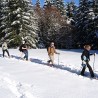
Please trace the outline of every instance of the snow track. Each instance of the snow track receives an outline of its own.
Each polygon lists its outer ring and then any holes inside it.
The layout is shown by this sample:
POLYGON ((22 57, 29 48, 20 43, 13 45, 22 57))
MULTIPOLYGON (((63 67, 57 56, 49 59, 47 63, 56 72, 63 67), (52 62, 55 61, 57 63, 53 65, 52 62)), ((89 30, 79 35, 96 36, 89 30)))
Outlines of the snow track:
POLYGON ((11 91, 16 97, 17 98, 35 98, 32 93, 33 92, 29 92, 32 91, 33 87, 32 89, 32 84, 31 86, 28 84, 23 83, 19 82, 16 81, 11 79, 10 75, 6 73, 0 72, 0 74, 2 74, 0 77, 0 87, 4 88, 11 91))
MULTIPOLYGON (((27 61, 19 60, 19 58, 21 54, 17 49, 10 49, 9 51, 12 56, 12 58, 2 58, 2 53, 0 56, 0 98, 97 98, 98 96, 98 80, 80 76, 79 74, 81 70, 81 51, 80 49, 77 53, 77 50, 69 50, 71 51, 65 50, 58 50, 56 51, 60 52, 60 61, 58 66, 58 55, 55 55, 55 65, 56 66, 52 67, 47 66, 47 63, 48 57, 46 49, 33 49, 29 50, 29 57, 31 61, 27 61)), ((97 71, 98 67, 98 60, 96 60, 95 64, 95 68, 97 71)), ((91 63, 90 61, 91 67, 93 64, 93 55, 91 58, 91 63)), ((85 74, 89 76, 91 76, 90 75, 87 68, 85 74)), ((98 76, 98 74, 96 71, 96 76, 98 76)), ((98 55, 96 55, 96 58, 98 58, 98 55)), ((3 51, 1 50, 0 50, 1 53, 3 51)))

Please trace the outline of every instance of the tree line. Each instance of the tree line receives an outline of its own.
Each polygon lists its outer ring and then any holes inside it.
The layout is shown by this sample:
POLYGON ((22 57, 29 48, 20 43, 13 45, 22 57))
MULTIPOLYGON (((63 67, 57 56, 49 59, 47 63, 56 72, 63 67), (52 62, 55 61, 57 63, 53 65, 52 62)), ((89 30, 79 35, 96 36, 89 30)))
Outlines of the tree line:
POLYGON ((79 0, 79 5, 76 5, 74 1, 68 2, 65 3, 64 0, 44 0, 44 4, 43 7, 40 3, 40 0, 36 0, 36 4, 33 4, 32 0, 0 0, 0 44, 0 46, 5 39, 9 44, 10 47, 15 47, 19 46, 22 41, 24 40, 33 48, 38 48, 41 44, 43 47, 47 47, 51 41, 55 42, 56 47, 59 48, 64 48, 68 49, 75 48, 83 48, 84 44, 89 44, 93 46, 93 49, 98 49, 98 1, 96 0, 79 0))

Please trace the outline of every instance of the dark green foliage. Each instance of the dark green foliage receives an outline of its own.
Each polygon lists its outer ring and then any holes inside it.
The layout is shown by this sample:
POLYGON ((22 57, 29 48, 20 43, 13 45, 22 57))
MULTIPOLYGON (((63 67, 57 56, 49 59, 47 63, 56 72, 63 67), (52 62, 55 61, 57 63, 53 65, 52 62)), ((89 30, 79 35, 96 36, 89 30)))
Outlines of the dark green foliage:
POLYGON ((30 0, 26 1, 28 0, 1 0, 0 5, 0 9, 1 7, 0 12, 1 12, 0 15, 0 44, 2 44, 2 43, 6 38, 6 40, 12 48, 14 45, 15 47, 19 45, 20 44, 20 40, 22 43, 22 40, 19 39, 26 39, 28 43, 31 43, 29 44, 33 47, 36 47, 37 40, 36 38, 37 34, 36 34, 38 26, 37 28, 36 26, 37 22, 35 22, 37 19, 35 15, 35 13, 33 9, 32 2, 30 0))
POLYGON ((64 4, 64 0, 52 0, 53 5, 56 7, 58 7, 56 8, 60 11, 61 15, 66 15, 65 5, 64 4))
POLYGON ((77 30, 76 31, 76 38, 75 39, 77 40, 75 40, 77 47, 81 47, 80 48, 84 46, 82 45, 89 44, 95 46, 93 48, 98 44, 94 42, 96 42, 96 33, 95 35, 96 29, 96 25, 95 25, 96 23, 96 19, 94 9, 94 5, 95 7, 93 0, 88 1, 90 0, 80 0, 80 4, 78 9, 77 12, 77 13, 75 17, 76 25, 75 25, 77 30))
POLYGON ((14 35, 12 35, 8 38, 13 40, 10 40, 9 45, 9 47, 13 48, 12 47, 16 48, 14 47, 19 47, 22 41, 21 37, 18 35, 14 33, 12 34, 14 35))
POLYGON ((66 7, 66 13, 69 19, 70 18, 74 18, 74 16, 77 10, 77 7, 74 2, 67 2, 66 7))
POLYGON ((32 5, 30 0, 0 0, 0 46, 5 39, 9 44, 10 47, 16 47, 20 45, 23 39, 25 39, 30 46, 36 49, 37 41, 38 40, 46 46, 52 41, 54 41, 57 48, 83 48, 83 45, 88 44, 92 45, 94 50, 98 48, 98 0, 80 0, 79 6, 77 7, 74 2, 69 2, 65 4, 67 5, 64 4, 64 0, 45 0, 45 3, 43 7, 40 6, 40 0, 37 0, 36 2, 36 11, 33 10, 35 9, 32 5), (6 2, 4 3, 1 2, 6 2), (38 36, 37 34, 38 32, 38 36))

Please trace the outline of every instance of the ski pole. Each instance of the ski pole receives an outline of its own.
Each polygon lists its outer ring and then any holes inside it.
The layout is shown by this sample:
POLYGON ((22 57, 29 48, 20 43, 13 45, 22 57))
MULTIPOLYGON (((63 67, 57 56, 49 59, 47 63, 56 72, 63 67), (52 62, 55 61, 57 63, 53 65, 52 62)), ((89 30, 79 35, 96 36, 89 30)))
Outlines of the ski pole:
POLYGON ((59 55, 61 54, 58 54, 58 67, 59 65, 59 55))
POLYGON ((94 71, 95 59, 95 55, 94 53, 94 57, 93 66, 93 71, 94 71))

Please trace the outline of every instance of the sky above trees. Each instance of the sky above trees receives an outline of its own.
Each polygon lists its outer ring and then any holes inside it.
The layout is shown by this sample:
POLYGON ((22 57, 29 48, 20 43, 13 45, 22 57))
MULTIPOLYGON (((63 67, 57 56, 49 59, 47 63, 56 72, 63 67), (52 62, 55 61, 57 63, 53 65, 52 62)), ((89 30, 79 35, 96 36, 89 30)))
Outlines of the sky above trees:
MULTIPOLYGON (((64 0, 65 2, 66 4, 66 2, 75 1, 75 2, 78 6, 79 0, 64 0)), ((44 4, 44 0, 40 0, 42 6, 44 4)), ((36 0, 32 0, 33 2, 34 5, 36 1, 36 0)))

